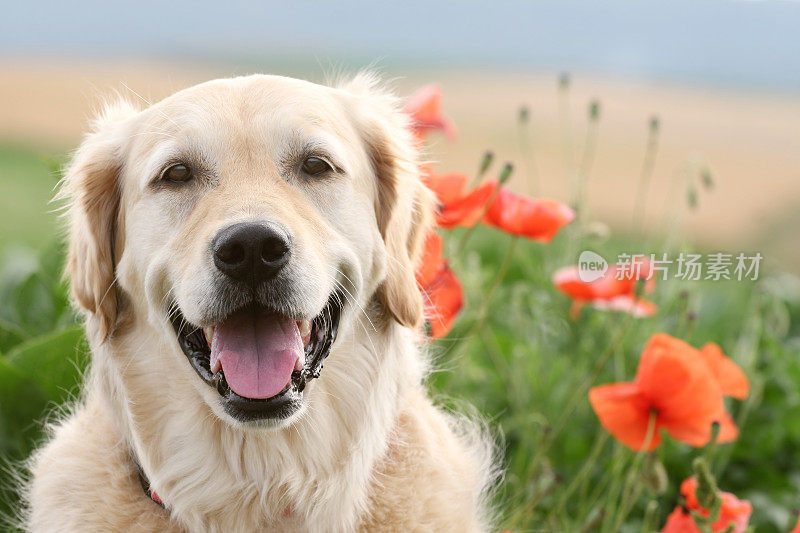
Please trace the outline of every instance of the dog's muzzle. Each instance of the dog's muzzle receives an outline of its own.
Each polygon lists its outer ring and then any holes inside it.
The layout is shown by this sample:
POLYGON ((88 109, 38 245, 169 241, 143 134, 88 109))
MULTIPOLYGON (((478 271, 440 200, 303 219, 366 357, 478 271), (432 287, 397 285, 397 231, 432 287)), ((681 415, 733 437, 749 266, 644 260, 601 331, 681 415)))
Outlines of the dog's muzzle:
MULTIPOLYGON (((342 296, 335 291, 330 297, 322 312, 312 320, 309 336, 304 345, 304 359, 301 368, 294 368, 286 386, 276 394, 265 398, 255 398, 243 396, 234 391, 225 376, 224 365, 212 365, 212 347, 203 328, 192 324, 187 321, 177 305, 173 305, 169 313, 180 347, 198 376, 210 386, 214 387, 220 395, 225 413, 242 422, 273 419, 278 420, 288 418, 301 407, 302 394, 308 382, 320 376, 324 360, 329 354, 336 339, 342 308, 342 296)), ((238 312, 258 314, 263 313, 263 309, 249 308, 238 312)))

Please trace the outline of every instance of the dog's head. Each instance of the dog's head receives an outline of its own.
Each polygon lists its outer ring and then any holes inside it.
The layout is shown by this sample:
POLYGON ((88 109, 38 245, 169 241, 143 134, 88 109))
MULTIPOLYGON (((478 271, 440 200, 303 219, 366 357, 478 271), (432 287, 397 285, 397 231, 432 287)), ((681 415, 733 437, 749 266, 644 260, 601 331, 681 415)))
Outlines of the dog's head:
POLYGON ((181 357, 184 371, 193 374, 197 391, 218 416, 235 423, 289 424, 302 408, 305 383, 316 376, 337 335, 341 317, 374 304, 387 319, 415 329, 422 319, 422 301, 414 279, 414 265, 429 217, 430 193, 419 180, 415 145, 396 99, 378 88, 371 77, 362 75, 338 89, 275 76, 254 76, 208 82, 182 91, 140 112, 125 104, 110 105, 78 150, 65 176, 63 195, 69 202, 69 255, 67 268, 75 301, 87 312, 87 331, 95 345, 123 337, 130 321, 145 321, 160 334, 172 335, 174 350, 146 357, 181 357))

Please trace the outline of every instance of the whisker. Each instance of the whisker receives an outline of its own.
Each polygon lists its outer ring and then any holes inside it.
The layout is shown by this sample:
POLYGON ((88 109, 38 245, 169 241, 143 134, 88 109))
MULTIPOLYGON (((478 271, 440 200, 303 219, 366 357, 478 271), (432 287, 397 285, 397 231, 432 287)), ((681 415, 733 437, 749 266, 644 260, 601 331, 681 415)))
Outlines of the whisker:
MULTIPOLYGON (((363 308, 355 299, 350 291, 337 279, 333 278, 334 284, 342 289, 344 292, 343 296, 350 301, 357 307, 370 324, 374 332, 377 333, 377 329, 363 308)), ((366 337, 369 341, 372 347, 372 353, 377 353, 377 349, 373 342, 370 334, 365 325, 359 320, 357 321, 364 331, 366 337)), ((337 269, 337 272, 346 278, 352 284, 352 282, 344 273, 337 269)))
MULTIPOLYGON (((348 294, 352 300, 353 303, 358 306, 361 311, 367 319, 372 327, 373 331, 377 333, 377 329, 361 305, 356 301, 354 296, 350 292, 340 281, 334 279, 334 282, 348 294)), ((354 287, 354 284, 350 278, 339 269, 336 271, 341 275, 354 287)))
MULTIPOLYGON (((149 106, 154 105, 148 100, 132 89, 123 82, 121 83, 125 88, 136 96, 149 106)), ((171 123, 177 127, 179 127, 179 125, 165 113, 161 109, 156 110, 165 118, 171 122, 171 123)))

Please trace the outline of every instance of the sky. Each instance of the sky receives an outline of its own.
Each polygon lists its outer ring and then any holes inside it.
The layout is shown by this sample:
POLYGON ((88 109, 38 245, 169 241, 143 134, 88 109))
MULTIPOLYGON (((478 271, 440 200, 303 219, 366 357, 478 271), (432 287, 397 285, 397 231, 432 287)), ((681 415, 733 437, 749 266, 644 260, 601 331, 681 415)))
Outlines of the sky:
POLYGON ((296 63, 325 66, 408 65, 435 68, 513 69, 582 71, 608 75, 800 91, 800 2, 787 0, 497 0, 320 1, 190 0, 119 2, 104 1, 0 0, 0 56, 118 57, 296 63))

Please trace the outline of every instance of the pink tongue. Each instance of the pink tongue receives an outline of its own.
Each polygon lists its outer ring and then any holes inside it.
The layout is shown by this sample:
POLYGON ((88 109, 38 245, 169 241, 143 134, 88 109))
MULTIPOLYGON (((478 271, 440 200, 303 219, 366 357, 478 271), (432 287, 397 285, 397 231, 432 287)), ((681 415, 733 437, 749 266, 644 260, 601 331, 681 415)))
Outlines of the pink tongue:
POLYGON ((246 311, 234 315, 216 325, 211 347, 211 368, 214 372, 221 366, 229 386, 239 396, 257 399, 271 398, 283 390, 289 381, 296 362, 303 357, 303 344, 296 322, 288 318, 266 313, 258 314, 246 311))

